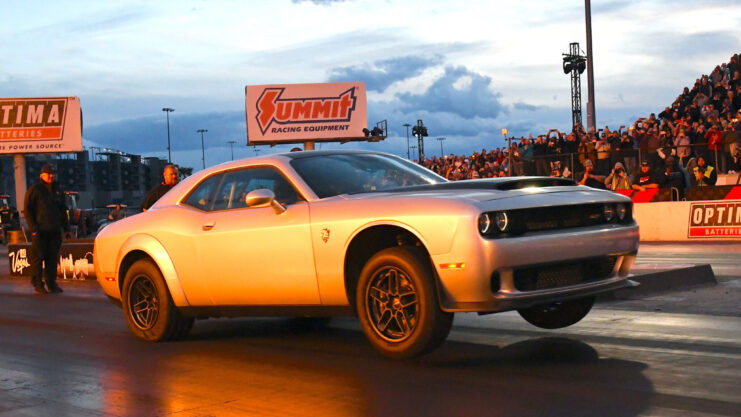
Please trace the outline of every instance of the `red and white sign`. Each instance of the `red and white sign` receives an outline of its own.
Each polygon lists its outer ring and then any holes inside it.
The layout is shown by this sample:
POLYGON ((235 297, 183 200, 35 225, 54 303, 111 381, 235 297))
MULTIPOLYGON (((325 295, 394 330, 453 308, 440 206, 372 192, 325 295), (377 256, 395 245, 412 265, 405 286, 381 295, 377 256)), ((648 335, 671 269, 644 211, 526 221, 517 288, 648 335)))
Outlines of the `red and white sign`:
POLYGON ((716 238, 741 237, 741 202, 712 202, 707 201, 699 203, 692 203, 690 207, 690 214, 688 236, 690 238, 716 238))
POLYGON ((264 143, 298 143, 308 141, 330 141, 367 139, 362 131, 367 125, 366 91, 364 83, 360 82, 347 83, 295 84, 246 86, 246 110, 248 145, 264 143))
POLYGON ((4 154, 82 151, 82 124, 80 103, 78 97, 51 97, 49 98, 0 98, 0 153, 4 154))

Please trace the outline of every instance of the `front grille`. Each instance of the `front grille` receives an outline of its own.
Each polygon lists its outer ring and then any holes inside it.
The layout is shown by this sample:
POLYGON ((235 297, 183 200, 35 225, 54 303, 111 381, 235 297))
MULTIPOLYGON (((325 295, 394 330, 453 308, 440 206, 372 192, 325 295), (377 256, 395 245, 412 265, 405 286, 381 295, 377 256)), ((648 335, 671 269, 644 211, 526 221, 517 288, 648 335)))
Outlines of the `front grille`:
POLYGON ((516 223, 520 223, 522 232, 528 232, 580 227, 597 225, 606 223, 603 213, 603 206, 600 204, 587 204, 589 205, 567 206, 547 207, 519 210, 512 213, 516 223))
POLYGON ((618 258, 617 256, 610 256, 577 261, 573 262, 553 264, 515 269, 513 272, 515 288, 519 291, 531 291, 556 288, 601 280, 610 277, 618 258))

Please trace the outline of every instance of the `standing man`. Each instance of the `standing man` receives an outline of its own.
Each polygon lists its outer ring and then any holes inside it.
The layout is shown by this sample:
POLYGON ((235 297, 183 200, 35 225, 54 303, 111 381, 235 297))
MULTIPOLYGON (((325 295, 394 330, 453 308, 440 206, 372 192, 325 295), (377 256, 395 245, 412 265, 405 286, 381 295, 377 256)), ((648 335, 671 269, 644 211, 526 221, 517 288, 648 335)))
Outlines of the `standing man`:
POLYGON ((146 197, 142 206, 142 211, 148 210, 154 203, 179 182, 179 175, 178 168, 174 165, 170 164, 165 167, 163 175, 164 177, 164 181, 150 190, 146 197))
POLYGON ((25 196, 25 215, 31 237, 30 259, 32 276, 31 282, 34 287, 34 294, 43 295, 47 293, 42 280, 42 275, 44 276, 49 293, 62 293, 62 289, 56 284, 57 268, 62 238, 62 228, 66 233, 70 230, 64 202, 64 195, 55 181, 54 183, 55 171, 53 165, 44 165, 41 170, 40 176, 41 182, 30 187, 25 196))

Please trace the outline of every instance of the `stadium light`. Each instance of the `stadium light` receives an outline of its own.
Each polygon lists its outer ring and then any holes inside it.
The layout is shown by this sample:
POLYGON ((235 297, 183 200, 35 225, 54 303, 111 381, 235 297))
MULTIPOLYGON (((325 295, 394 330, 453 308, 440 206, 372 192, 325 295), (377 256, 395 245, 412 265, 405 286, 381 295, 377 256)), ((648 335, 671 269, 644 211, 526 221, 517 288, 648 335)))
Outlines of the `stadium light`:
POLYGON ((168 163, 171 163, 171 155, 170 134, 169 113, 174 111, 176 109, 172 108, 170 108, 164 107, 166 108, 162 108, 162 111, 166 112, 167 118, 167 134, 168 144, 167 148, 168 152, 168 163))

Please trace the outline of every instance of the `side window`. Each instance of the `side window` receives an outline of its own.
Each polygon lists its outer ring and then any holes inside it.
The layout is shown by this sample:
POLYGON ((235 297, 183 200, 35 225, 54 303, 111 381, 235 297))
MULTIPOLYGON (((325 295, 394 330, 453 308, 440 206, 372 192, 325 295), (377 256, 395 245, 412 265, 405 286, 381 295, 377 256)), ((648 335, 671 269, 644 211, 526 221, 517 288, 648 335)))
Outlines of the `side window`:
POLYGON ((298 194, 288 181, 276 170, 271 168, 260 167, 237 170, 228 172, 222 175, 223 181, 217 182, 218 186, 213 189, 213 203, 207 210, 212 211, 242 208, 246 207, 245 198, 248 193, 257 189, 270 189, 276 196, 276 200, 284 205, 296 203, 299 199, 298 194))
MULTIPOLYGON (((274 193, 278 202, 284 205, 296 203, 300 199, 298 194, 291 184, 276 170, 271 168, 259 168, 252 170, 253 174, 248 182, 244 191, 244 195, 256 189, 269 189, 274 193)), ((242 198, 242 203, 244 206, 244 198, 242 198)))
POLYGON ((221 181, 224 175, 215 175, 208 178, 199 185, 188 197, 184 202, 184 204, 206 211, 211 211, 214 201, 214 192, 221 181))

